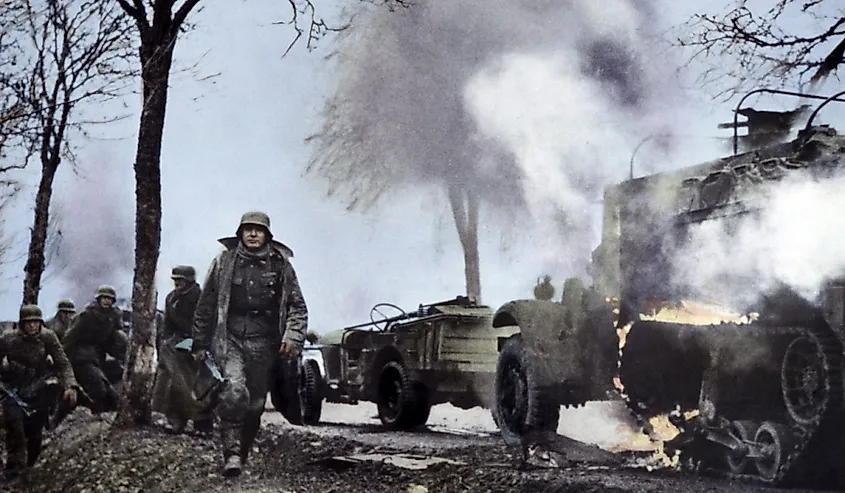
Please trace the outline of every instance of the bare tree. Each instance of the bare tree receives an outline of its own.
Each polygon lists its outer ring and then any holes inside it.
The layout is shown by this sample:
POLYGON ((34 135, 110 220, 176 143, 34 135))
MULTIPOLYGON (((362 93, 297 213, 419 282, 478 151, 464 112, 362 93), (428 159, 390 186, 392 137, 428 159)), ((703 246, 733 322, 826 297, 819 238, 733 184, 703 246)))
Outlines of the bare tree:
MULTIPOLYGON (((138 139, 134 168, 136 181, 135 262, 132 295, 132 329, 126 361, 123 392, 115 425, 122 427, 150 424, 151 416, 151 399, 155 370, 155 305, 156 291, 154 283, 161 239, 161 184, 160 161, 169 83, 175 46, 180 34, 185 32, 189 15, 196 10, 200 0, 116 0, 123 11, 134 23, 140 43, 140 53, 143 105, 140 117, 138 139)), ((293 11, 290 21, 282 23, 292 25, 296 33, 294 44, 305 33, 308 46, 322 34, 331 29, 319 17, 311 0, 287 0, 293 11)))
POLYGON ((685 34, 678 39, 678 45, 694 49, 692 59, 711 58, 718 61, 701 76, 702 82, 712 84, 727 75, 735 80, 736 84, 722 90, 720 94, 730 96, 759 85, 778 87, 803 82, 815 83, 834 73, 845 61, 845 10, 837 0, 777 0, 770 9, 762 12, 751 8, 746 0, 734 0, 728 11, 720 15, 696 14, 681 28, 685 34), (736 60, 736 67, 726 67, 723 60, 726 55, 736 60))
POLYGON ((47 245, 53 185, 57 171, 63 160, 74 158, 68 135, 72 129, 84 131, 84 126, 94 122, 79 115, 82 104, 101 103, 123 94, 130 71, 128 67, 135 52, 127 33, 131 26, 113 3, 95 0, 21 1, 25 13, 16 27, 16 70, 7 72, 0 78, 5 90, 15 95, 22 112, 25 125, 18 130, 23 144, 29 152, 27 158, 36 157, 42 169, 35 197, 34 217, 27 257, 23 290, 23 303, 37 303, 45 267, 45 249, 47 245))
POLYGON ((464 254, 466 291, 467 296, 479 303, 481 302, 480 262, 478 247, 478 198, 473 192, 452 183, 448 188, 451 209, 464 254))
POLYGON ((140 43, 140 55, 143 105, 140 118, 136 157, 134 166, 136 183, 135 265, 132 295, 132 328, 124 375, 124 388, 116 422, 116 426, 147 425, 151 419, 150 399, 155 372, 155 289, 154 282, 159 253, 161 232, 161 184, 160 161, 169 82, 176 42, 189 15, 200 0, 185 0, 177 8, 175 0, 116 0, 124 12, 134 23, 140 43))

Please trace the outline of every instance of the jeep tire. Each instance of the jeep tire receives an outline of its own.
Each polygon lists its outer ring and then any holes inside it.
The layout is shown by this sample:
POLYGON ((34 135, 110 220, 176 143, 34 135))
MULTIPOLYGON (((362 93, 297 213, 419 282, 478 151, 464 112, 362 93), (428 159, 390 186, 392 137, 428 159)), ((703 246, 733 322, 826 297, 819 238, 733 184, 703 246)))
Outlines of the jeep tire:
POLYGON ((378 415, 383 425, 389 429, 396 430, 405 430, 421 426, 428 418, 430 408, 420 383, 412 381, 408 373, 402 364, 397 361, 390 361, 383 366, 378 376, 377 399, 378 415))
POLYGON ((523 437, 532 432, 556 432, 559 420, 560 408, 551 389, 540 387, 536 366, 531 364, 530 358, 525 350, 521 336, 512 336, 504 344, 498 358, 495 381, 495 403, 492 415, 506 444, 515 446, 521 444, 523 437))

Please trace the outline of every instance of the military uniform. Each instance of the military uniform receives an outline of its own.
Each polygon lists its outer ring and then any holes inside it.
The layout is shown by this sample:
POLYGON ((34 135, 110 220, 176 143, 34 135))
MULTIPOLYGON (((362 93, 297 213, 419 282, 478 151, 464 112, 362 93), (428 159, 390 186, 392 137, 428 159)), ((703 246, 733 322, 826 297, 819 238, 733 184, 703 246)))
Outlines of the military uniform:
POLYGON ((19 328, 12 332, 7 332, 0 336, 0 360, 4 360, 0 372, 0 379, 7 388, 16 391, 24 403, 24 407, 3 392, 3 408, 7 457, 5 469, 7 476, 13 476, 36 462, 41 450, 42 432, 49 414, 49 407, 58 395, 56 383, 65 389, 78 387, 69 361, 55 333, 43 327, 33 334, 26 333, 22 327, 23 322, 33 320, 43 323, 41 309, 34 305, 26 305, 21 308, 19 328), (50 376, 58 377, 58 382, 51 382, 50 376))
POLYGON ((57 313, 50 319, 46 322, 46 326, 56 334, 60 341, 63 339, 76 313, 75 304, 70 300, 65 299, 60 301, 57 306, 57 313))
POLYGON ((102 286, 97 290, 95 303, 88 305, 73 321, 63 341, 63 346, 72 365, 77 380, 93 402, 91 411, 97 413, 117 409, 118 396, 104 372, 107 354, 112 356, 120 363, 124 362, 127 343, 127 336, 123 330, 121 311, 113 306, 106 308, 99 306, 99 298, 106 296, 116 300, 114 288, 110 286, 102 286))
POLYGON ((298 352, 302 346, 307 331, 307 308, 290 258, 293 254, 286 246, 272 240, 268 217, 262 213, 245 213, 235 238, 224 238, 219 241, 228 248, 215 258, 208 273, 194 318, 194 353, 210 350, 227 380, 216 409, 219 418, 225 465, 224 475, 238 475, 258 431, 266 399, 272 380, 272 371, 282 343, 298 352), (267 244, 257 249, 248 249, 240 235, 249 224, 266 229, 267 244))
POLYGON ((189 419, 193 419, 195 431, 203 433, 210 433, 213 427, 213 418, 212 411, 208 409, 200 409, 198 404, 191 394, 192 382, 197 373, 198 365, 187 353, 175 350, 175 345, 187 338, 192 337, 192 327, 194 313, 202 291, 195 280, 195 268, 188 266, 177 266, 172 271, 171 278, 183 280, 184 285, 171 291, 166 298, 160 350, 160 364, 158 376, 164 386, 162 400, 162 410, 168 418, 167 431, 181 433, 189 419))

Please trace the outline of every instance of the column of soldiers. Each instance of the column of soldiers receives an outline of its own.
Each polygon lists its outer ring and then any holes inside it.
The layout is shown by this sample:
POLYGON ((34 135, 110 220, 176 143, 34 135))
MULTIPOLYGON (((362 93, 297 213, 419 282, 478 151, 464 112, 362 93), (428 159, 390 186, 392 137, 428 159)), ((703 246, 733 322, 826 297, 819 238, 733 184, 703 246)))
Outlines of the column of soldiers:
MULTIPOLYGON (((178 266, 172 269, 174 288, 167 296, 158 349, 160 356, 156 386, 161 402, 158 406, 168 419, 164 429, 170 433, 183 433, 191 420, 196 433, 210 437, 217 417, 223 454, 223 476, 239 476, 255 440, 278 357, 295 358, 300 354, 307 330, 307 309, 291 260, 293 252, 272 237, 269 217, 260 211, 243 214, 235 236, 218 240, 226 249, 213 260, 202 289, 197 283, 193 266, 178 266), (197 389, 207 383, 209 369, 219 367, 224 383, 210 385, 213 391, 198 399, 197 389), (189 353, 178 350, 190 341, 189 353)), ((127 346, 127 335, 123 330, 121 312, 114 304, 117 296, 113 287, 104 285, 95 290, 95 300, 77 315, 72 301, 60 300, 56 315, 45 324, 40 307, 27 304, 21 308, 16 330, 0 334, 0 380, 5 420, 7 458, 4 471, 8 479, 34 464, 41 450, 42 430, 54 428, 77 404, 77 399, 95 413, 116 410, 119 396, 108 377, 108 358, 122 366, 127 346)))

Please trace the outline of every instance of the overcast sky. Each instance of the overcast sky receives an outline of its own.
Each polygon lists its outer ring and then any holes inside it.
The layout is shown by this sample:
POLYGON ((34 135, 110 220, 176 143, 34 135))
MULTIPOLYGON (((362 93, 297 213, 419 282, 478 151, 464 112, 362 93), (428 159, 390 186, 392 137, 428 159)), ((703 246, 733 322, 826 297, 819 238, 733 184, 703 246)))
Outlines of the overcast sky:
MULTIPOLYGON (((302 44, 284 59, 280 57, 292 34, 287 27, 270 25, 271 21, 287 17, 286 2, 272 0, 242 2, 209 2, 194 19, 198 28, 176 46, 176 58, 182 68, 198 63, 196 70, 178 73, 172 78, 162 155, 162 242, 158 273, 159 307, 171 285, 168 272, 176 264, 195 265, 202 281, 211 260, 222 249, 215 239, 233 234, 243 211, 258 209, 270 214, 274 236, 295 250, 294 263, 310 313, 311 327, 320 333, 367 320, 371 305, 387 301, 412 310, 417 304, 449 299, 464 292, 463 257, 449 208, 442 191, 434 187, 398 190, 385 205, 364 213, 346 213, 343 203, 326 198, 326 185, 318 176, 302 175, 311 150, 302 140, 320 126, 320 112, 335 72, 324 59, 331 45, 326 42, 309 54, 302 44)), ((93 132, 96 137, 79 142, 79 175, 63 165, 56 180, 56 208, 63 232, 61 258, 73 263, 45 280, 40 303, 51 316, 59 298, 72 295, 79 306, 89 300, 97 283, 115 284, 121 296, 129 297, 133 264, 134 161, 139 99, 138 95, 126 98, 128 119, 93 132), (109 265, 107 269, 95 269, 96 263, 109 265)), ((547 272, 553 275, 559 293, 568 265, 550 260, 549 246, 555 243, 538 225, 526 220, 522 227, 504 227, 483 209, 480 242, 482 293, 484 302, 495 307, 511 299, 530 297, 536 279, 547 272)), ((735 101, 717 105, 693 86, 666 120, 689 126, 689 149, 682 162, 655 164, 657 168, 689 166, 720 153, 706 136, 728 136, 715 125, 730 118, 735 101)), ((23 259, 19 259, 4 267, 5 288, 0 295, 0 318, 15 318, 20 301, 23 259)), ((5 226, 23 252, 28 239, 33 190, 26 189, 5 226)), ((713 2, 666 2, 663 24, 681 23, 690 12, 713 2)), ((626 178, 631 147, 616 150, 618 180, 626 178)), ((844 114, 831 106, 823 119, 834 122, 844 114)), ((586 236, 583 241, 593 249, 598 238, 586 236)), ((773 109, 789 106, 772 102, 773 109)))

